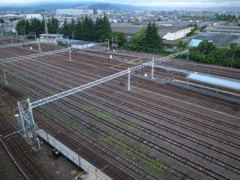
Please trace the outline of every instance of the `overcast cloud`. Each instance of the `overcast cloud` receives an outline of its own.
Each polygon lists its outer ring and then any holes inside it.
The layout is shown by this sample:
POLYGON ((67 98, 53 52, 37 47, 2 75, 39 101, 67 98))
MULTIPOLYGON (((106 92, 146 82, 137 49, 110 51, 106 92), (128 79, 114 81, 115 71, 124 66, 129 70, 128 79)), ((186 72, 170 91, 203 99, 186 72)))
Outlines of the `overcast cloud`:
MULTIPOLYGON (((130 0, 119 0, 115 1, 107 0, 92 0, 95 2, 104 2, 115 3, 119 3, 144 6, 158 6, 167 7, 165 6, 180 7, 193 6, 204 7, 223 6, 240 6, 240 0, 199 0, 195 1, 191 0, 153 0, 149 1, 145 0, 136 0, 138 1, 130 0)), ((0 0, 0 5, 15 4, 20 4, 24 3, 24 4, 28 3, 45 2, 61 2, 59 1, 66 2, 86 2, 86 0, 39 0, 7 0, 9 1, 0 0)))

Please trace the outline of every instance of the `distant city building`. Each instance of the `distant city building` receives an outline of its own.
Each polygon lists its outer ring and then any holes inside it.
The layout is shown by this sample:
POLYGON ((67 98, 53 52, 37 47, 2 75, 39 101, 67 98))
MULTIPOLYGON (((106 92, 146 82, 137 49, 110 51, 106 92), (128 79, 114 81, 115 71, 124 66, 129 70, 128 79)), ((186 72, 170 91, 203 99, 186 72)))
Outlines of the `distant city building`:
POLYGON ((98 14, 98 10, 95 8, 93 8, 93 14, 98 14))
POLYGON ((26 14, 25 17, 25 19, 29 20, 30 19, 36 18, 37 19, 43 19, 42 15, 40 14, 26 14))
POLYGON ((41 43, 44 43, 57 44, 57 42, 61 39, 63 39, 63 34, 40 34, 40 39, 39 39, 41 43))
POLYGON ((90 15, 97 14, 101 14, 101 10, 94 9, 92 10, 74 9, 57 9, 56 12, 57 15, 90 15))

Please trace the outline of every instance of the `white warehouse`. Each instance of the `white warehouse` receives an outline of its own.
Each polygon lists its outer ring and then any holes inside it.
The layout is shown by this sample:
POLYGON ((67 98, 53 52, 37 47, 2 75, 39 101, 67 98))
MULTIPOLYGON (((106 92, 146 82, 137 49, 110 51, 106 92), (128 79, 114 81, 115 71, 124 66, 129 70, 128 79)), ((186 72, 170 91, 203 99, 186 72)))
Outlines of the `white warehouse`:
POLYGON ((170 40, 174 40, 179 39, 184 37, 189 33, 192 31, 190 30, 194 27, 190 27, 188 28, 187 28, 179 30, 173 32, 169 32, 163 36, 163 39, 170 40))

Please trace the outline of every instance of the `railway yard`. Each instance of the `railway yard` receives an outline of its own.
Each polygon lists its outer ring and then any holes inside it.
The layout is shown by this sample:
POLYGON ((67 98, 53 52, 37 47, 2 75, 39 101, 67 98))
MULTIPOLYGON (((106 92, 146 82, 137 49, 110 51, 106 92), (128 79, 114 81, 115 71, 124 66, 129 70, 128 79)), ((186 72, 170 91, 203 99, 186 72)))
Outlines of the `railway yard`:
MULTIPOLYGON (((146 67, 131 73, 131 91, 127 89, 127 75, 115 79, 64 98, 33 109, 34 118, 39 128, 43 129, 57 139, 98 168, 104 168, 103 172, 113 179, 152 179, 194 179, 198 180, 209 179, 221 180, 226 179, 236 180, 240 179, 240 91, 199 82, 187 79, 187 75, 191 72, 196 72, 208 75, 220 76, 240 82, 240 69, 236 69, 195 63, 174 58, 157 65, 154 70, 154 79, 151 79, 151 67, 146 67), (201 93, 188 87, 193 87, 201 90, 201 93), (181 87, 173 84, 180 81, 181 87), (210 92, 213 96, 205 92, 210 92)), ((0 135, 5 136, 18 130, 13 121, 7 118, 16 114, 17 101, 29 98, 32 102, 105 77, 150 60, 152 55, 139 56, 121 52, 113 54, 113 59, 109 59, 109 53, 90 49, 84 50, 73 50, 71 54, 72 61, 69 60, 69 53, 67 52, 30 59, 8 62, 0 64, 1 73, 5 70, 8 84, 0 89, 0 101, 12 107, 12 112, 6 117, 4 112, 0 110, 0 135)), ((27 178, 31 179, 57 179, 40 164, 31 149, 19 134, 15 134, 2 140, 20 167, 27 178)), ((3 59, 39 53, 38 44, 33 44, 31 49, 27 46, 0 48, 0 60, 3 59)), ((41 51, 51 51, 63 48, 63 47, 45 44, 41 44, 41 51)), ((10 40, 0 40, 0 45, 11 44, 10 40)), ((13 43, 21 42, 19 39, 13 43)))

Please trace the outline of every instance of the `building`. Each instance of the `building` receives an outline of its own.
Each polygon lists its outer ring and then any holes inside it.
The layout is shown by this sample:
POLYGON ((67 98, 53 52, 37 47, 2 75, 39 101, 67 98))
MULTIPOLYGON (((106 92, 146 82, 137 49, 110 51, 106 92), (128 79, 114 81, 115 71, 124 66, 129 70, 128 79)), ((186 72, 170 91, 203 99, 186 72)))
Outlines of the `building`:
MULTIPOLYGON (((190 30, 194 27, 188 27, 170 26, 158 26, 158 33, 163 39, 168 40, 174 40, 185 37, 187 34, 188 33, 192 31, 190 30)), ((113 31, 122 32, 123 32, 127 35, 128 39, 133 36, 143 28, 145 28, 147 27, 147 23, 143 25, 144 24, 139 25, 135 25, 130 23, 112 23, 111 26, 113 31)))
POLYGON ((238 26, 209 26, 206 28, 206 32, 211 33, 216 33, 227 34, 240 35, 240 27, 238 26))
POLYGON ((40 34, 40 38, 39 39, 41 43, 44 43, 57 44, 60 39, 63 39, 63 34, 40 34))
POLYGON ((26 21, 27 20, 35 18, 40 20, 44 19, 43 18, 41 14, 26 14, 25 17, 26 21))
POLYGON ((172 51, 173 51, 177 50, 179 45, 179 41, 174 40, 176 41, 168 40, 163 40, 163 43, 162 41, 165 50, 172 51))
POLYGON ((239 45, 240 45, 240 38, 239 38, 235 40, 231 43, 235 43, 239 45))

